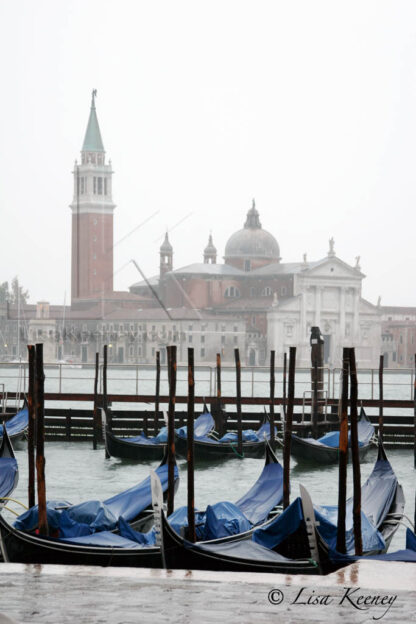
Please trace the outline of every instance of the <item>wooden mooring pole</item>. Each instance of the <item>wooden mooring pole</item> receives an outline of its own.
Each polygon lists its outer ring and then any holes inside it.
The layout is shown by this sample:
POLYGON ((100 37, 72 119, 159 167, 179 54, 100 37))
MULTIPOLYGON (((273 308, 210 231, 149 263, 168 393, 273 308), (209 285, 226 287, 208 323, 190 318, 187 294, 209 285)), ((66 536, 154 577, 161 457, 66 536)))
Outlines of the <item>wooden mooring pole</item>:
POLYGON ((349 362, 349 349, 344 347, 343 352, 342 387, 341 404, 340 432, 339 441, 339 472, 338 505, 337 540, 336 547, 337 551, 344 554, 346 553, 346 495, 347 487, 346 483, 347 479, 348 441, 348 384, 349 362))
MULTIPOLYGON (((109 412, 109 406, 107 390, 107 369, 108 349, 107 345, 104 345, 103 350, 103 395, 102 402, 104 410, 105 418, 105 426, 110 432, 112 428, 111 415, 109 412)), ((109 460, 110 456, 107 450, 107 445, 105 451, 105 458, 109 460)))
POLYGON ((355 355, 355 349, 350 347, 349 354, 349 360, 351 387, 350 400, 350 411, 351 447, 353 474, 353 523, 354 531, 355 555, 363 555, 361 521, 361 479, 358 434, 358 382, 355 355))
POLYGON ((269 413, 270 425, 270 444, 273 450, 275 450, 275 416, 274 409, 275 387, 275 351, 271 349, 270 356, 270 409, 269 413))
POLYGON ((384 360, 384 355, 380 355, 379 366, 379 373, 378 377, 379 379, 379 401, 380 399, 379 408, 378 431, 380 435, 383 441, 384 428, 383 407, 383 399, 384 395, 383 388, 383 382, 384 360))
POLYGON ((288 398, 285 423, 284 434, 283 463, 283 508, 286 509, 290 503, 290 455, 292 428, 295 387, 296 353, 296 347, 290 347, 289 352, 289 368, 288 391, 288 398))
POLYGON ((45 379, 43 367, 43 344, 36 344, 35 359, 35 401, 36 423, 36 458, 37 480, 38 502, 38 527, 40 535, 49 535, 47 516, 46 501, 45 466, 44 443, 44 379, 45 379))
POLYGON ((221 354, 217 352, 216 357, 216 386, 217 384, 216 392, 217 398, 220 399, 221 397, 221 354))
MULTIPOLYGON (((414 402, 414 466, 416 469, 416 353, 414 356, 414 398, 413 396, 414 402)), ((416 507, 415 509, 415 533, 416 531, 416 507)))
POLYGON ((287 354, 285 351, 283 358, 283 419, 285 422, 286 418, 286 397, 287 375, 287 354))
POLYGON ((187 423, 187 501, 188 523, 188 540, 192 542, 196 542, 195 525, 195 514, 194 491, 194 402, 195 394, 194 371, 194 348, 188 348, 188 400, 187 423))
POLYGON ((176 384, 176 371, 177 367, 176 352, 177 348, 176 345, 167 346, 168 358, 169 397, 168 420, 168 484, 167 507, 167 514, 168 516, 172 514, 174 510, 174 478, 175 456, 175 434, 174 430, 175 424, 174 420, 175 416, 176 384))
POLYGON ((161 370, 160 361, 160 351, 156 351, 156 377, 155 400, 155 407, 154 420, 153 435, 156 436, 158 432, 158 417, 159 411, 160 389, 160 374, 161 370))
POLYGON ((93 449, 95 450, 97 449, 98 435, 99 411, 98 408, 98 390, 99 368, 99 354, 97 351, 95 361, 95 367, 94 390, 94 394, 93 417, 93 449))
POLYGON ((35 349, 34 345, 28 345, 28 418, 28 505, 31 509, 35 504, 35 455, 34 451, 36 431, 35 406, 34 388, 35 380, 35 349))
POLYGON ((241 367, 240 362, 239 349, 236 347, 234 351, 235 355, 236 377, 236 397, 237 419, 237 451, 240 457, 244 456, 243 455, 242 436, 242 429, 241 406, 241 367))
POLYGON ((311 371, 312 393, 313 400, 312 401, 311 420, 312 436, 315 438, 319 437, 318 434, 318 422, 323 419, 323 409, 322 405, 323 391, 323 377, 324 355, 324 341, 319 326, 315 326, 311 328, 310 346, 311 344, 311 361, 312 367, 311 371))

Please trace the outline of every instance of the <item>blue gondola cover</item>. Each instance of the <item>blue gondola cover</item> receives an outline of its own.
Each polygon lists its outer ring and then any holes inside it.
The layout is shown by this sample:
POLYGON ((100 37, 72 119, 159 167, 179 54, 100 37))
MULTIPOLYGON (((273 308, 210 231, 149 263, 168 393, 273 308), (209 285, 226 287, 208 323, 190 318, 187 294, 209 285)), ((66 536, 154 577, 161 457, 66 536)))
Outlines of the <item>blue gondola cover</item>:
POLYGON ((18 471, 18 467, 17 460, 13 457, 2 457, 0 460, 0 498, 7 497, 13 489, 15 483, 16 475, 18 471))

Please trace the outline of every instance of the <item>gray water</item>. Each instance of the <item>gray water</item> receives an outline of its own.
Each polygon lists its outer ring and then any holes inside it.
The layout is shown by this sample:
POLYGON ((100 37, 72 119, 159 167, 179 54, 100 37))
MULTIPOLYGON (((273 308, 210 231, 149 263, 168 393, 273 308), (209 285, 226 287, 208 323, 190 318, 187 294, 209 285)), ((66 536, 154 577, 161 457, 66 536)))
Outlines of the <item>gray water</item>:
MULTIPOLYGON (((93 451, 89 442, 47 442, 45 448, 47 497, 51 499, 62 498, 74 503, 93 498, 102 500, 139 482, 148 475, 149 467, 156 467, 158 463, 133 463, 113 458, 105 460, 103 448, 93 451)), ((195 474, 195 505, 202 510, 208 504, 222 500, 237 501, 252 485, 262 470, 263 460, 246 458, 242 460, 234 459, 197 467, 195 474)), ((338 488, 338 465, 322 467, 301 466, 291 458, 291 498, 298 496, 300 482, 308 489, 316 504, 337 504, 338 488)), ((154 390, 154 369, 118 366, 108 368, 108 393, 136 393, 151 394, 154 390)), ((94 372, 91 368, 70 368, 61 366, 46 368, 45 392, 92 392, 94 372)), ((414 522, 415 506, 415 471, 413 467, 413 450, 388 450, 388 456, 404 490, 406 498, 406 513, 414 522)), ((263 369, 242 369, 242 396, 269 396, 269 372, 263 369)), ((385 373, 384 398, 412 398, 413 372, 385 373)), ((213 394, 216 372, 212 367, 197 368, 195 395, 213 394)), ((359 393, 362 398, 377 398, 378 371, 359 371, 359 393)), ((20 472, 20 481, 14 496, 23 502, 27 502, 27 460, 25 451, 17 450, 20 472)), ((9 390, 15 390, 20 371, 16 366, 0 366, 0 383, 4 383, 9 390)), ((179 460, 181 482, 174 505, 178 506, 186 504, 186 461, 179 460)), ((223 369, 223 395, 235 395, 235 371, 230 369, 223 369)), ((296 396, 301 396, 304 390, 310 389, 310 371, 297 371, 296 384, 296 396)), ((370 452, 361 467, 362 483, 369 475, 376 457, 375 450, 370 452)), ((178 368, 177 395, 187 394, 187 370, 178 368)), ((337 372, 325 375, 326 385, 336 397, 339 377, 337 372)), ((84 407, 92 410, 92 403, 53 402, 46 406, 84 407)), ((405 528, 401 527, 394 538, 393 548, 403 548, 405 528)), ((161 395, 168 392, 166 370, 162 369, 161 395)), ((115 409, 133 409, 137 404, 112 404, 115 409)), ((352 495, 352 472, 348 467, 348 495, 352 495)), ((276 389, 276 397, 283 391, 278 382, 276 389)), ((278 457, 282 461, 281 451, 277 450, 278 457)))
MULTIPOLYGON (((64 499, 74 504, 89 499, 103 500, 133 485, 148 476, 150 467, 155 468, 159 462, 138 463, 113 458, 105 459, 103 446, 94 451, 88 442, 47 442, 45 446, 46 466, 46 490, 48 499, 64 499)), ((195 506, 202 510, 209 504, 225 500, 235 502, 250 488, 262 470, 264 460, 247 458, 240 460, 236 458, 208 465, 198 466, 195 472, 195 506)), ((292 501, 299 493, 299 483, 303 484, 309 491, 314 502, 318 504, 337 504, 338 488, 338 465, 322 467, 304 467, 291 458, 291 495, 292 501)), ((403 486, 406 498, 406 513, 410 518, 414 519, 415 489, 415 471, 413 467, 413 450, 388 450, 388 456, 400 482, 403 486)), ((16 454, 19 462, 20 474, 19 484, 14 494, 15 498, 27 504, 27 458, 25 450, 17 450, 16 454)), ((176 507, 186 504, 187 465, 185 460, 179 459, 180 484, 175 501, 176 507)), ((376 450, 369 452, 366 462, 361 465, 362 483, 370 475, 377 454, 376 450)), ((394 538, 391 549, 404 548, 405 529, 401 526, 394 538)), ((352 469, 348 467, 348 494, 352 495, 352 469)), ((282 452, 277 450, 278 459, 282 462, 282 452)))

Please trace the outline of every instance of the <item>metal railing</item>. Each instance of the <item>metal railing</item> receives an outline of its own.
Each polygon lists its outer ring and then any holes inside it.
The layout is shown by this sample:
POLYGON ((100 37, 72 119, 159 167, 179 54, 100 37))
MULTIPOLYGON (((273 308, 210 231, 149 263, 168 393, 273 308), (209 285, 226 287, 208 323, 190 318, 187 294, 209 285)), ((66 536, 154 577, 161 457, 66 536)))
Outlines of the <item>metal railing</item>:
MULTIPOLYGON (((109 393, 142 394, 153 394, 155 389, 155 368, 145 365, 110 364, 107 368, 107 384, 109 393)), ((54 364, 45 363, 45 391, 57 393, 70 392, 92 392, 95 370, 92 365, 54 364)), ((384 399, 413 400, 415 375, 413 369, 385 369, 383 377, 384 399)), ((270 392, 270 367, 242 367, 241 372, 242 394, 247 397, 268 397, 270 392)), ((28 380, 28 368, 26 362, 19 365, 11 363, 0 363, 0 385, 5 393, 27 392, 28 380)), ((196 392, 201 396, 216 396, 217 390, 216 366, 195 366, 196 392)), ((358 369, 359 399, 379 399, 378 369, 358 369)), ((324 378, 322 390, 328 397, 335 398, 339 397, 341 368, 331 369, 324 367, 324 378)), ((222 396, 234 396, 236 391, 235 366, 222 366, 221 373, 222 396)), ((303 393, 311 390, 311 368, 297 368, 296 373, 296 396, 303 396, 303 393)), ((187 394, 187 366, 177 366, 177 394, 187 394)), ((275 370, 275 396, 283 396, 283 369, 279 366, 275 370)), ((161 368, 161 394, 168 394, 168 382, 166 365, 161 368)), ((102 390, 102 365, 100 371, 100 393, 102 390)))

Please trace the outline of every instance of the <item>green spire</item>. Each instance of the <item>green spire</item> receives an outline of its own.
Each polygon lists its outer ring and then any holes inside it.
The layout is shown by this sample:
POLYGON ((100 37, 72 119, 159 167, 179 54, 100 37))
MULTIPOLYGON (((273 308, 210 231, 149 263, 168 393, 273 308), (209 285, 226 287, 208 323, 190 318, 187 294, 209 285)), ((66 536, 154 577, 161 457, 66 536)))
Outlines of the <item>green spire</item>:
POLYGON ((99 127, 95 106, 95 98, 97 94, 97 90, 93 90, 92 93, 91 109, 86 132, 82 149, 83 152, 105 152, 104 148, 99 127))

